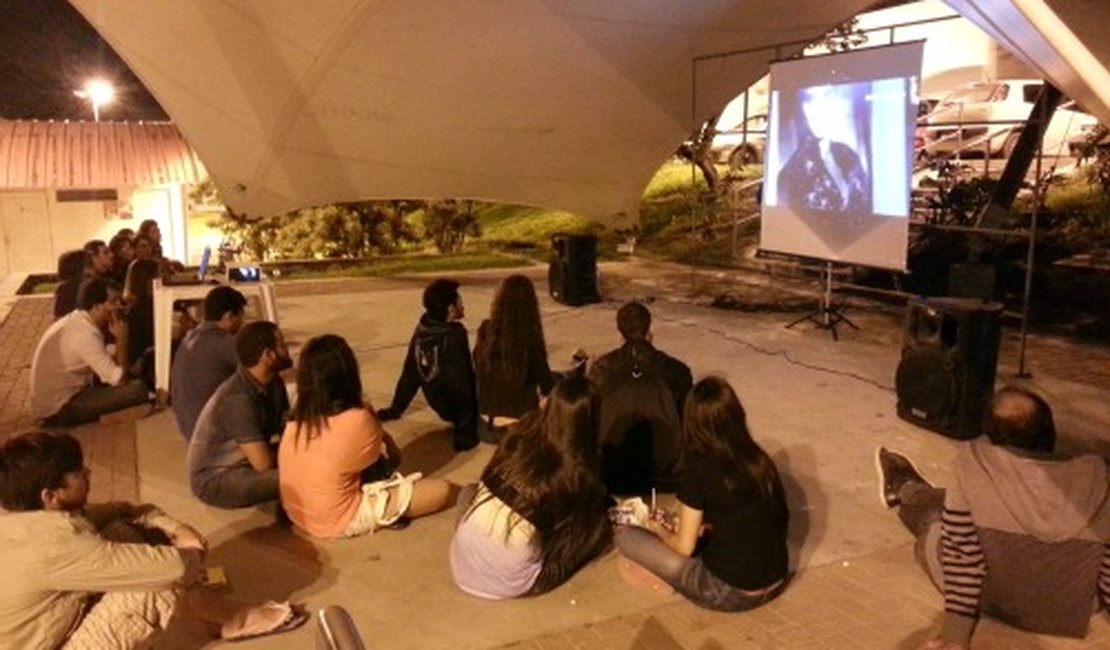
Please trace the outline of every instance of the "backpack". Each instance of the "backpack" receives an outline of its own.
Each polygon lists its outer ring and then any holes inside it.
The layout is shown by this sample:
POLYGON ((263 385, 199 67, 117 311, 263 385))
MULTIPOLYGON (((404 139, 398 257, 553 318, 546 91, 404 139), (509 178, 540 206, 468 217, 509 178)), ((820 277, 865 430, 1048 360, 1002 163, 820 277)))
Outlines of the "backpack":
POLYGON ((612 494, 645 494, 653 488, 669 491, 675 488, 679 446, 680 422, 674 396, 666 383, 654 368, 645 364, 635 363, 622 373, 623 377, 601 395, 599 442, 601 447, 603 480, 612 494))

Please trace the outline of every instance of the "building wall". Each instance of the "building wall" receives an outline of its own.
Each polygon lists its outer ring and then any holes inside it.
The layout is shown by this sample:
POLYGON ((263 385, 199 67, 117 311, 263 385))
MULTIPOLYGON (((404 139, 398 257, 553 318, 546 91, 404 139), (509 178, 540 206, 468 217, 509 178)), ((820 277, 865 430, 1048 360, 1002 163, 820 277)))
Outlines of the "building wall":
POLYGON ((186 229, 184 192, 181 185, 164 185, 139 188, 117 188, 118 201, 57 201, 55 190, 0 190, 0 278, 16 273, 45 273, 55 271, 57 257, 64 251, 80 248, 89 239, 108 240, 122 228, 136 229, 144 219, 153 218, 158 221, 163 237, 163 247, 167 256, 189 262, 201 255, 187 255, 188 237, 186 229))

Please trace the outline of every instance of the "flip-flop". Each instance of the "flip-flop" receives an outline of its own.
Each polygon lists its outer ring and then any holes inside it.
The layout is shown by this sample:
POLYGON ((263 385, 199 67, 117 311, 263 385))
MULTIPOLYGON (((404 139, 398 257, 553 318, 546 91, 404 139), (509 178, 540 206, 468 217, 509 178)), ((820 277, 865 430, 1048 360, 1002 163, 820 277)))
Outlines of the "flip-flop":
POLYGON ((269 627, 253 631, 241 632, 231 636, 220 635, 225 640, 235 642, 283 633, 297 628, 304 624, 309 618, 307 614, 297 610, 287 603, 270 602, 264 605, 269 606, 275 606, 288 608, 288 612, 283 620, 269 627))

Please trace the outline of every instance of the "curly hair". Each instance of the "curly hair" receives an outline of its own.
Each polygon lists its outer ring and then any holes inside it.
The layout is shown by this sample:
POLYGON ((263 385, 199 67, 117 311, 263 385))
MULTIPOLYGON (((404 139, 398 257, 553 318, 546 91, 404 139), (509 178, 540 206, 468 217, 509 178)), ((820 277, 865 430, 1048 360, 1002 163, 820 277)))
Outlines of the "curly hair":
POLYGON ((546 359, 546 348, 538 303, 534 286, 531 280, 521 274, 514 274, 504 279, 499 286, 492 303, 488 335, 488 344, 477 348, 478 361, 485 367, 493 368, 513 379, 526 380, 537 356, 546 359))
MULTIPOLYGON (((506 434, 482 475, 482 480, 491 493, 511 508, 516 518, 512 525, 524 519, 536 529, 533 547, 540 558, 542 567, 530 594, 540 594, 555 588, 607 547, 611 539, 611 530, 607 516, 606 489, 601 478, 601 464, 597 438, 598 399, 590 382, 581 376, 558 383, 543 409, 531 412, 506 434)), ((471 505, 470 511, 480 505, 480 501, 471 505)))

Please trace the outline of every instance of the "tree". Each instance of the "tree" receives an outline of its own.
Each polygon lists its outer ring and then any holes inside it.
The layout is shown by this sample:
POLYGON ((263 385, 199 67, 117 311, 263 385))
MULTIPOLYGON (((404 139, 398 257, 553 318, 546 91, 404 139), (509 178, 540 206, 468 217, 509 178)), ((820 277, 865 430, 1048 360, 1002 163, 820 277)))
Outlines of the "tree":
POLYGON ((714 163, 711 149, 714 137, 717 133, 716 126, 719 115, 715 115, 703 124, 695 134, 677 149, 676 154, 694 164, 701 172, 706 181, 708 189, 711 193, 716 192, 719 176, 714 163))
POLYGON ((464 201, 462 206, 455 198, 445 200, 432 200, 424 203, 424 218, 425 234, 431 238, 441 253, 457 253, 461 250, 467 236, 480 236, 480 229, 473 201, 464 201))
POLYGON ((859 17, 854 17, 839 25, 812 43, 809 47, 824 47, 830 52, 845 52, 863 45, 868 42, 868 35, 859 26, 859 17))

